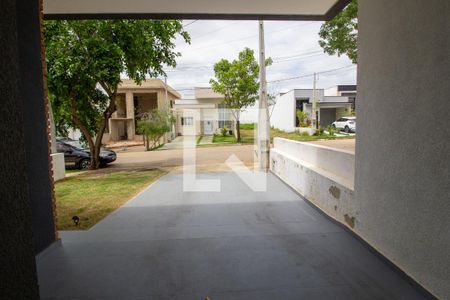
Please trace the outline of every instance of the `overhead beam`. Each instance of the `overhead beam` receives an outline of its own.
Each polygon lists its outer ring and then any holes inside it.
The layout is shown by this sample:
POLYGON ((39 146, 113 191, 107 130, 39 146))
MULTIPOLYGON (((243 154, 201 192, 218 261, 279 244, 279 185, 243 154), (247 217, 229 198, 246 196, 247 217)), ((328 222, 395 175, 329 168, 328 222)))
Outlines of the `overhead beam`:
POLYGON ((281 0, 277 1, 269 0, 248 1, 236 0, 225 1, 221 0, 211 0, 207 1, 197 0, 173 0, 169 1, 159 0, 76 0, 44 0, 44 14, 46 19, 164 19, 209 19, 232 20, 288 20, 321 21, 330 20, 340 12, 352 0, 281 0))

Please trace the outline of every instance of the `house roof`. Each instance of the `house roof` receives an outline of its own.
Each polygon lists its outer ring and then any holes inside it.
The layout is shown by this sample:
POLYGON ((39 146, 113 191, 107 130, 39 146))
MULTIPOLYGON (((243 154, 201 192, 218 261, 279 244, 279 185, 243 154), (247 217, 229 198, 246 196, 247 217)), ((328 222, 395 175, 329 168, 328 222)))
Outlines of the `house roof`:
POLYGON ((351 0, 264 0, 252 1, 230 0, 226 1, 220 0, 211 0, 207 1, 201 0, 172 0, 168 1, 160 0, 75 0, 44 0, 44 14, 46 19, 50 19, 125 18, 142 18, 165 19, 169 18, 184 19, 236 19, 257 20, 261 19, 274 20, 329 20, 339 13, 351 0))
POLYGON ((224 96, 221 94, 215 92, 210 88, 206 88, 196 87, 195 90, 195 98, 199 100, 202 99, 224 99, 224 96))
MULTIPOLYGON (((166 86, 164 82, 159 79, 153 78, 151 79, 147 79, 144 81, 139 85, 134 82, 134 80, 128 79, 122 79, 122 83, 119 85, 118 90, 122 90, 131 89, 136 90, 143 89, 164 89, 165 91, 166 86)), ((181 95, 174 89, 168 85, 167 86, 168 93, 172 94, 175 98, 180 99, 181 95)))

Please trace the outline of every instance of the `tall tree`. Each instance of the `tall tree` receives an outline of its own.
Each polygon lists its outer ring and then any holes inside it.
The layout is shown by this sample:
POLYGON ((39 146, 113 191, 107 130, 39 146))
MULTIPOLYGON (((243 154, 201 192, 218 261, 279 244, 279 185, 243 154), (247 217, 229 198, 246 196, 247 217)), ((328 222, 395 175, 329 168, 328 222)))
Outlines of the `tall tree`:
MULTIPOLYGON (((236 122, 236 129, 237 141, 241 142, 240 129, 240 115, 243 110, 248 107, 254 105, 258 97, 259 83, 258 79, 259 71, 259 66, 254 56, 254 51, 248 48, 246 48, 239 53, 238 59, 231 61, 231 62, 225 59, 222 59, 214 65, 215 79, 211 79, 210 83, 214 91, 225 96, 223 102, 229 110, 231 110, 236 122)), ((269 57, 266 61, 266 65, 270 65, 272 61, 269 57)))
POLYGON ((48 85, 54 109, 58 116, 71 116, 67 120, 68 125, 80 129, 89 146, 91 155, 91 168, 96 169, 100 166, 99 157, 102 138, 110 117, 116 110, 116 102, 117 88, 121 81, 121 74, 125 74, 139 84, 147 77, 155 77, 159 75, 164 75, 163 66, 176 66, 176 58, 181 54, 174 51, 175 45, 174 40, 179 33, 186 42, 190 43, 190 37, 183 29, 181 21, 175 20, 83 20, 81 21, 45 21, 45 30, 46 57, 48 73, 48 85))
POLYGON ((358 25, 357 15, 358 13, 358 0, 353 0, 344 10, 331 20, 324 23, 321 27, 319 34, 320 38, 319 43, 326 53, 332 55, 336 54, 339 56, 345 53, 355 65, 357 62, 357 47, 358 25))

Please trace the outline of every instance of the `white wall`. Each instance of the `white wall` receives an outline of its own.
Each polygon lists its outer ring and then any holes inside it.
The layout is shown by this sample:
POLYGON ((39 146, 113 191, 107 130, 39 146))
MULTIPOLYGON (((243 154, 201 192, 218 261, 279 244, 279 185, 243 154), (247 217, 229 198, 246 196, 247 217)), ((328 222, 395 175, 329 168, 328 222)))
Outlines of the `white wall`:
POLYGON ((65 165, 64 154, 62 153, 53 153, 51 155, 52 169, 53 179, 55 182, 57 181, 65 178, 65 165))
POLYGON ((321 146, 308 143, 304 143, 280 138, 274 138, 274 146, 270 152, 270 167, 272 172, 311 202, 329 215, 346 225, 351 229, 355 229, 355 213, 359 206, 355 200, 354 185, 354 173, 355 155, 350 152, 321 146))
POLYGON ((272 127, 282 130, 286 131, 291 132, 295 131, 296 120, 295 111, 295 101, 294 90, 293 90, 285 94, 277 96, 276 103, 274 107, 270 121, 272 127))
POLYGON ((355 216, 357 233, 409 275, 440 299, 450 299, 450 128, 449 124, 450 100, 450 1, 440 0, 413 0, 403 1, 381 0, 359 0, 358 70, 358 134, 356 144, 356 177, 355 186, 356 196, 360 209, 355 216))

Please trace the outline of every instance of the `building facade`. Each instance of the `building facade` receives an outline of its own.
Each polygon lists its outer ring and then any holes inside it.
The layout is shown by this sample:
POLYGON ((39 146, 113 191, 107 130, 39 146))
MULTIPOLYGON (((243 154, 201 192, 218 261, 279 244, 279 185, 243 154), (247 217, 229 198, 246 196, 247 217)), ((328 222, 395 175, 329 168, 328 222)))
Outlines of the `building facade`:
POLYGON ((224 96, 215 92, 210 88, 195 88, 195 93, 192 97, 188 97, 179 100, 175 100, 174 113, 176 116, 176 135, 212 135, 216 133, 219 133, 220 129, 226 127, 232 131, 234 131, 235 124, 233 114, 223 105, 224 96))
MULTIPOLYGON (((313 103, 314 93, 313 89, 295 89, 285 93, 278 95, 272 112, 270 121, 272 127, 289 132, 296 131, 298 128, 297 111, 303 111, 307 113, 311 119, 313 116, 313 103)), ((325 127, 331 125, 332 122, 342 117, 351 115, 352 111, 352 106, 351 97, 338 95, 332 96, 325 96, 325 89, 317 89, 315 92, 315 97, 317 101, 318 111, 318 118, 320 126, 325 127)))
POLYGON ((181 98, 181 95, 172 88, 159 79, 148 79, 144 81, 139 85, 132 80, 125 79, 119 86, 117 93, 117 110, 114 112, 109 121, 107 131, 104 135, 103 142, 106 143, 120 141, 127 141, 142 140, 142 137, 136 133, 136 125, 140 115, 153 109, 164 109, 171 110, 176 99, 181 98))

